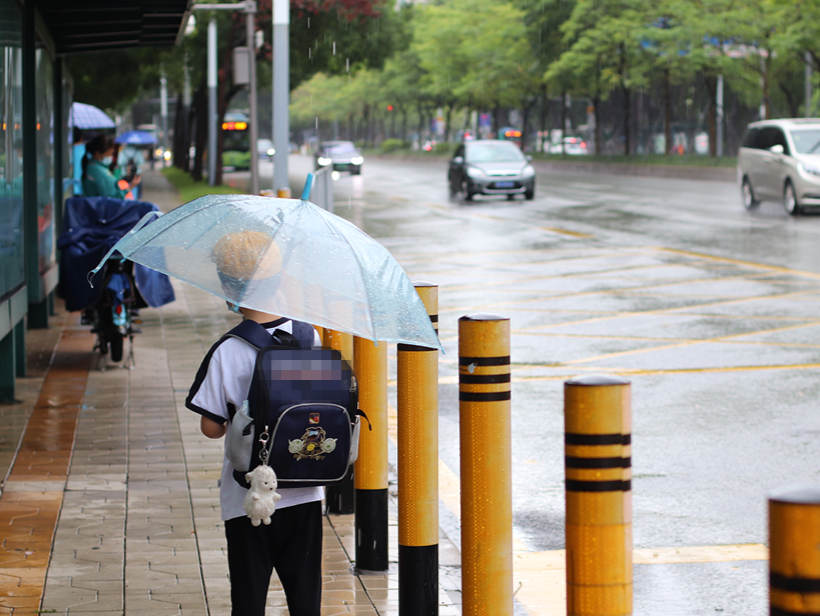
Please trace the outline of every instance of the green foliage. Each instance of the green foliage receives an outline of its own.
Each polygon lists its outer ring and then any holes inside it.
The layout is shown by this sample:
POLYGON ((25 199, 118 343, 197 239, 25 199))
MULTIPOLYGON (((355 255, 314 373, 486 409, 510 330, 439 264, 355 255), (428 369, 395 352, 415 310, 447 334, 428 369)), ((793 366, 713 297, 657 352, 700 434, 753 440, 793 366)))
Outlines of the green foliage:
POLYGON ((408 147, 407 143, 400 139, 385 139, 381 144, 380 149, 382 153, 391 153, 408 147))

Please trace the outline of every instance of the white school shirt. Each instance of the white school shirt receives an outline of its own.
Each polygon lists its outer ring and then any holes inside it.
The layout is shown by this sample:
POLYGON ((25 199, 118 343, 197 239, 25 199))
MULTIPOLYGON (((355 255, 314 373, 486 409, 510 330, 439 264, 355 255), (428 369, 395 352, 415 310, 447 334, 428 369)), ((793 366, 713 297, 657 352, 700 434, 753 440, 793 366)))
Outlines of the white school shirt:
MULTIPOLYGON (((258 351, 245 342, 235 338, 229 338, 222 341, 203 362, 207 362, 207 370, 201 382, 194 382, 185 404, 190 410, 222 424, 229 420, 228 402, 238 410, 247 398, 258 351)), ((234 468, 228 459, 224 456, 220 485, 221 520, 225 521, 247 515, 243 508, 244 500, 248 490, 240 485, 233 477, 234 468)), ((276 488, 282 497, 275 505, 279 509, 324 499, 324 491, 322 487, 276 488)), ((276 328, 292 334, 292 321, 283 319, 263 324, 271 334, 276 328)), ((314 344, 318 346, 322 343, 314 329, 314 344)))

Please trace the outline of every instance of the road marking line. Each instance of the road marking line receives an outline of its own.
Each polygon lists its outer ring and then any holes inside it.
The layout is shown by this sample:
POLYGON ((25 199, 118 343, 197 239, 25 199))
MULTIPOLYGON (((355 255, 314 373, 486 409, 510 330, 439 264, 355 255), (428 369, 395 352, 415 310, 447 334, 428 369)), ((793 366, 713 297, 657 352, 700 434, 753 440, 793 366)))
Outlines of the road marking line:
POLYGON ((820 279, 820 274, 778 266, 775 266, 748 261, 710 255, 709 254, 662 247, 651 247, 656 250, 695 257, 712 261, 728 263, 747 266, 806 277, 820 279))
POLYGON ((596 236, 590 234, 572 231, 564 229, 552 227, 540 227, 540 229, 548 231, 554 233, 562 235, 566 235, 583 239, 592 239, 596 236))

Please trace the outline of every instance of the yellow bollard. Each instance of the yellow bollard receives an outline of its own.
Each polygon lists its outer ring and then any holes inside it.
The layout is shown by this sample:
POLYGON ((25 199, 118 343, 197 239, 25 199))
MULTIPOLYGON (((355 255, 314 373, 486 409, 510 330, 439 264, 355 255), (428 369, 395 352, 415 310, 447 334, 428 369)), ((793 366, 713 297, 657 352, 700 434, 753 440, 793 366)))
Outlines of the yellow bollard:
MULTIPOLYGON (((329 514, 353 514, 355 510, 354 465, 351 465, 345 478, 339 484, 326 487, 326 509, 329 514)), ((346 333, 324 328, 323 333, 323 346, 338 350, 345 359, 355 371, 353 335, 346 333)))
POLYGON ((359 444, 359 451, 354 473, 355 489, 356 569, 370 571, 385 571, 389 569, 388 550, 388 429, 387 396, 387 343, 381 342, 377 345, 372 341, 356 337, 354 341, 354 355, 357 361, 357 376, 359 391, 359 407, 367 416, 367 420, 362 419, 359 444))
MULTIPOLYGON (((439 535, 438 512, 438 349, 399 344, 397 354, 398 486, 399 504, 399 613, 403 616, 438 616, 438 551, 439 535)), ((416 282, 415 286, 434 325, 438 318, 438 287, 429 283, 416 282)))
POLYGON ((565 384, 566 545, 567 599, 567 616, 626 616, 632 614, 632 527, 631 492, 631 387, 629 382, 615 377, 593 375, 567 380, 565 384))
POLYGON ((510 337, 510 322, 508 318, 489 314, 476 314, 459 318, 459 401, 461 470, 462 554, 462 595, 464 616, 511 616, 513 611, 512 548, 510 337))
POLYGON ((769 495, 770 599, 770 616, 820 615, 820 485, 796 485, 777 490, 769 495))

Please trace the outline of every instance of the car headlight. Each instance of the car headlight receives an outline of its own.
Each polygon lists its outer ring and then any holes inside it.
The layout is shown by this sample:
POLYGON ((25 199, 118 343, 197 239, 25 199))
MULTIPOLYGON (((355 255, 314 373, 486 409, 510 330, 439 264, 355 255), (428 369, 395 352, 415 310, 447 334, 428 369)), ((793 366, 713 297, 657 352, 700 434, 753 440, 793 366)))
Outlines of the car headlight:
POLYGON ((267 150, 267 155, 269 156, 273 156, 275 153, 275 149, 271 148, 267 150))
POLYGON ((317 160, 318 164, 322 166, 326 166, 330 165, 332 161, 331 160, 330 158, 323 157, 319 157, 317 160))
POLYGON ((480 168, 470 166, 466 168, 466 171, 469 176, 473 178, 484 178, 484 173, 480 168))
POLYGON ((527 178, 534 176, 535 174, 534 168, 530 165, 526 165, 522 171, 521 173, 522 177, 527 178))
POLYGON ((363 162, 363 157, 359 156, 358 156, 351 159, 351 163, 355 165, 361 165, 363 162))
POLYGON ((800 162, 802 163, 798 163, 798 170, 804 173, 818 177, 820 177, 820 167, 815 166, 810 164, 804 163, 800 162))

